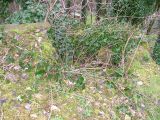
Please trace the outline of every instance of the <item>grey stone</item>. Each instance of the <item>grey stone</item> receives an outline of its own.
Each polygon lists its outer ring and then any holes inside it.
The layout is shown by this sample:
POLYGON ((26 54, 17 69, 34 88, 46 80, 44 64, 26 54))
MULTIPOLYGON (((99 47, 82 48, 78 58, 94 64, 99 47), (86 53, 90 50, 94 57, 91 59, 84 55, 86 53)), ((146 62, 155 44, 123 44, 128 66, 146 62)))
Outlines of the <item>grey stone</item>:
POLYGON ((11 82, 17 82, 18 80, 17 76, 15 74, 11 73, 7 73, 5 76, 5 79, 10 81, 11 82))
POLYGON ((7 99, 5 98, 0 98, 0 105, 2 105, 7 102, 7 99))

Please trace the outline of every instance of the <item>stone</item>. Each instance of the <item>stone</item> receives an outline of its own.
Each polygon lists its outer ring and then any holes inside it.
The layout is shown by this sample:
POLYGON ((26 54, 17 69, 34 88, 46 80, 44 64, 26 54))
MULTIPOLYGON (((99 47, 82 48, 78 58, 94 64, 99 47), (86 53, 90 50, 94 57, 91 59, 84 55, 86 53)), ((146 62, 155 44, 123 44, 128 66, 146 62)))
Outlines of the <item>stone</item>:
POLYGON ((53 105, 52 104, 51 109, 52 111, 56 111, 59 112, 60 110, 57 106, 53 105))
POLYGON ((129 115, 125 115, 125 120, 131 120, 131 117, 129 115))
POLYGON ((31 104, 27 103, 25 106, 25 109, 29 111, 31 110, 31 104))
POLYGON ((11 82, 17 82, 18 80, 17 76, 15 74, 11 73, 7 73, 5 76, 5 79, 10 81, 11 82))
POLYGON ((157 105, 160 106, 160 99, 158 100, 157 101, 157 105))
POLYGON ((36 119, 38 117, 37 114, 32 114, 29 116, 33 119, 36 119))
POLYGON ((7 99, 5 98, 0 98, 0 105, 2 105, 7 102, 7 99))
POLYGON ((21 77, 23 80, 27 80, 29 78, 28 74, 24 73, 21 75, 21 77))
POLYGON ((138 81, 137 84, 138 86, 142 86, 143 84, 143 82, 142 81, 138 81))

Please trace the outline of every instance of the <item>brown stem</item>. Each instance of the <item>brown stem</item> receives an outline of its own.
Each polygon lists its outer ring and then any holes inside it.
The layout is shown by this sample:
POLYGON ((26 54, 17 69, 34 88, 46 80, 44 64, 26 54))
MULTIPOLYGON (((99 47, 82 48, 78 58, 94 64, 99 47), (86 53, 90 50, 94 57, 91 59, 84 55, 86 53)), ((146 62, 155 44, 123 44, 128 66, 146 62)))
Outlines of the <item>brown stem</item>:
POLYGON ((57 1, 58 0, 56 0, 52 3, 53 2, 48 3, 48 7, 46 15, 44 22, 47 22, 48 17, 50 12, 53 8, 57 1))

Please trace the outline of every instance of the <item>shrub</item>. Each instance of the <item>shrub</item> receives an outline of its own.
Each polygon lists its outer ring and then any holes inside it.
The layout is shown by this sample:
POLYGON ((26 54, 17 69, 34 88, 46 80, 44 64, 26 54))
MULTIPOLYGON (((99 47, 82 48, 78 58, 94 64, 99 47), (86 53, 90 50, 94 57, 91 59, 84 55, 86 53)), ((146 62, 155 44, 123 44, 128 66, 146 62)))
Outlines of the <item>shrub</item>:
POLYGON ((159 66, 160 64, 160 39, 158 39, 154 46, 153 50, 152 57, 159 66))
MULTIPOLYGON (((77 54, 75 55, 82 56, 83 59, 83 57, 96 55, 99 50, 103 47, 107 47, 111 50, 113 54, 111 58, 112 62, 112 64, 114 64, 116 65, 120 63, 122 55, 122 51, 131 33, 131 29, 133 28, 125 27, 128 24, 118 24, 114 22, 108 21, 104 21, 101 25, 92 27, 84 30, 84 34, 77 37, 77 42, 74 43, 79 43, 75 45, 74 48, 79 48, 73 52, 77 54), (82 53, 80 52, 81 50, 82 52, 82 53)), ((132 36, 127 46, 125 51, 126 55, 132 50, 132 48, 136 47, 138 40, 135 40, 132 36)))
MULTIPOLYGON (((96 26, 92 26, 80 27, 76 30, 75 29, 71 29, 72 33, 72 35, 67 34, 67 32, 65 32, 66 36, 63 36, 61 40, 56 40, 56 38, 54 37, 61 38, 55 35, 58 34, 50 31, 50 35, 49 33, 50 39, 52 35, 53 45, 57 47, 56 48, 59 52, 61 48, 62 49, 65 49, 66 47, 70 49, 71 52, 72 50, 72 58, 74 58, 74 61, 84 61, 86 57, 87 58, 91 58, 90 57, 94 58, 99 50, 100 50, 100 48, 107 46, 113 53, 112 58, 111 56, 112 62, 113 64, 117 65, 120 63, 122 54, 122 50, 123 50, 126 43, 134 28, 130 26, 127 24, 118 24, 114 22, 109 21, 105 21, 100 24, 101 25, 96 26), (60 45, 64 45, 65 46, 60 46, 60 45), (59 43, 54 43, 57 42, 59 43)), ((125 51, 125 57, 130 51, 131 53, 132 48, 136 47, 138 40, 137 40, 133 37, 131 37, 125 51)), ((60 33, 62 34, 65 31, 62 31, 58 33, 60 33)), ((133 36, 137 33, 135 31, 135 33, 133 36)), ((65 50, 68 52, 69 52, 69 50, 65 50)))
POLYGON ((153 8, 154 2, 157 0, 113 0, 113 13, 116 17, 118 15, 121 21, 122 20, 127 21, 131 21, 132 24, 137 24, 142 23, 144 19, 143 17, 145 17, 154 11, 154 6, 153 8), (124 16, 126 17, 123 17, 124 16))
POLYGON ((1 0, 0 3, 0 9, 1 7, 0 14, 0 23, 4 22, 4 19, 8 17, 9 14, 8 7, 10 0, 1 0))
POLYGON ((47 9, 47 5, 42 3, 40 4, 38 4, 38 3, 31 0, 32 1, 27 1, 22 4, 24 4, 22 9, 21 10, 14 13, 6 19, 6 23, 15 23, 19 24, 26 23, 31 23, 40 22, 44 20, 46 13, 47 9))
POLYGON ((2 43, 5 36, 4 33, 4 26, 0 26, 0 45, 2 43))

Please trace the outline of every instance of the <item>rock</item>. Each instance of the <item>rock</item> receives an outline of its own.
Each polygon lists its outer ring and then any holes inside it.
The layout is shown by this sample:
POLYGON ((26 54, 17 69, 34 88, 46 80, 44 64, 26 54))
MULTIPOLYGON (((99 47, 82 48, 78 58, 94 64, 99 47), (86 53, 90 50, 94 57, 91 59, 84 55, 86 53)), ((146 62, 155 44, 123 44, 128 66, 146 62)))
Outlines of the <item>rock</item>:
POLYGON ((16 91, 14 90, 10 91, 12 92, 12 96, 16 96, 16 91))
POLYGON ((60 110, 57 106, 53 105, 51 107, 52 112, 53 111, 61 112, 60 111, 60 110))
POLYGON ((157 101, 157 105, 160 106, 160 99, 158 100, 157 101))
POLYGON ((37 114, 32 114, 29 116, 33 119, 36 119, 38 117, 37 114))
POLYGON ((100 106, 100 103, 99 102, 95 102, 95 104, 94 105, 98 107, 100 106))
POLYGON ((15 104, 14 106, 16 109, 22 106, 19 104, 15 104))
POLYGON ((50 115, 49 112, 48 112, 45 110, 43 110, 43 114, 48 117, 50 115))
POLYGON ((21 67, 17 65, 16 67, 15 65, 13 69, 16 71, 18 71, 22 68, 21 67))
POLYGON ((82 113, 83 112, 83 108, 79 107, 77 107, 77 109, 78 113, 82 113))
POLYGON ((144 103, 143 105, 142 103, 141 106, 144 110, 145 107, 144 103))
POLYGON ((30 87, 28 87, 24 90, 31 91, 33 89, 30 87))
POLYGON ((42 31, 40 29, 35 29, 37 30, 34 32, 38 33, 42 31))
POLYGON ((23 80, 27 80, 29 78, 28 74, 24 73, 21 75, 21 77, 23 80))
POLYGON ((131 120, 131 117, 129 115, 125 115, 125 120, 131 120))
POLYGON ((65 81, 66 85, 70 88, 73 88, 75 84, 75 83, 72 82, 68 80, 65 81))
POLYGON ((104 85, 106 81, 104 80, 100 80, 99 83, 100 85, 104 85))
POLYGON ((19 97, 18 95, 16 99, 21 102, 23 101, 22 96, 20 94, 19 97))
POLYGON ((114 111, 110 110, 109 115, 110 113, 111 118, 116 119, 117 117, 116 118, 116 113, 114 111))
POLYGON ((104 116, 106 114, 102 111, 99 111, 98 115, 100 116, 104 116))
POLYGON ((134 111, 136 110, 130 109, 132 116, 135 116, 136 112, 134 111))
POLYGON ((19 35, 15 35, 14 39, 19 40, 20 40, 20 36, 19 35))
POLYGON ((7 73, 5 76, 5 79, 10 81, 11 82, 17 82, 18 80, 17 76, 15 74, 11 73, 7 73))
POLYGON ((32 96, 37 99, 39 101, 43 101, 47 100, 48 96, 47 98, 47 95, 43 95, 39 93, 35 94, 32 96))
POLYGON ((142 86, 143 84, 143 82, 142 81, 138 81, 137 84, 138 86, 142 86))
POLYGON ((31 104, 27 103, 25 106, 25 109, 29 111, 31 110, 31 104))
POLYGON ((39 44, 41 43, 43 38, 42 37, 38 37, 38 39, 37 40, 39 44))
POLYGON ((2 105, 7 102, 7 99, 5 98, 0 98, 0 105, 2 105))

